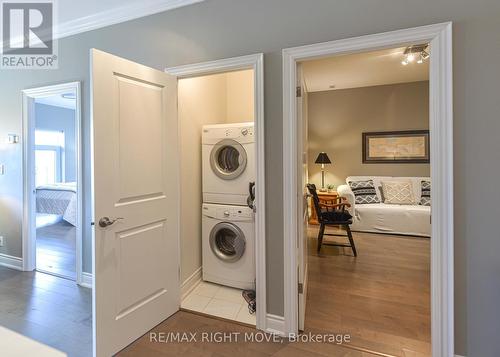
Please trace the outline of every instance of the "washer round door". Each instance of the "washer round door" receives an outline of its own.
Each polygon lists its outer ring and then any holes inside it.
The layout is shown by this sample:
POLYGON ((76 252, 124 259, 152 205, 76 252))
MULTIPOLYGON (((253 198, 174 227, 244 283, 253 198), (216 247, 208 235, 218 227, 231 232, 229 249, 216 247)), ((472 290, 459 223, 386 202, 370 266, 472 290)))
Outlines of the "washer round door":
POLYGON ((231 223, 226 222, 222 222, 215 225, 210 233, 209 242, 211 249, 215 256, 221 260, 227 262, 237 262, 243 255, 245 250, 246 242, 244 235, 240 228, 231 223))
POLYGON ((213 172, 220 178, 226 180, 231 180, 236 178, 244 172, 247 162, 247 155, 245 150, 241 144, 234 140, 230 139, 223 139, 212 148, 210 156, 210 162, 213 172))

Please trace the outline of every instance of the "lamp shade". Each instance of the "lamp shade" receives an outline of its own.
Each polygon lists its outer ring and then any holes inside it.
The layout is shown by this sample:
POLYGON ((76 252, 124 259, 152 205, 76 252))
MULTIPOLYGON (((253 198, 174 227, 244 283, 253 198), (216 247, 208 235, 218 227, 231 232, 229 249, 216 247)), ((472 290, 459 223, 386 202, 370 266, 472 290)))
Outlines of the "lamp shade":
POLYGON ((316 164, 331 164, 331 161, 327 154, 324 152, 322 152, 318 154, 318 156, 315 161, 316 164))

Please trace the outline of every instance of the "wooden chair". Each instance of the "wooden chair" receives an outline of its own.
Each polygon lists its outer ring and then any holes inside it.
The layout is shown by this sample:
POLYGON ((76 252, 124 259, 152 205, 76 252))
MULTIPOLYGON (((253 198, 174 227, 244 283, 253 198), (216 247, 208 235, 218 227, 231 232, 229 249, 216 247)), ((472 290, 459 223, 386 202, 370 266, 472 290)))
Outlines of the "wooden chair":
POLYGON ((352 223, 352 215, 344 209, 351 206, 344 197, 329 198, 328 200, 320 199, 317 194, 316 187, 314 184, 307 184, 308 190, 312 198, 314 207, 315 208, 320 226, 318 237, 318 242, 317 251, 320 252, 322 244, 334 246, 347 247, 351 248, 354 256, 356 257, 357 253, 351 231, 350 226, 352 223), (350 243, 350 244, 327 243, 323 243, 323 236, 340 236, 347 237, 350 243), (326 226, 342 226, 346 231, 348 235, 325 233, 326 226))

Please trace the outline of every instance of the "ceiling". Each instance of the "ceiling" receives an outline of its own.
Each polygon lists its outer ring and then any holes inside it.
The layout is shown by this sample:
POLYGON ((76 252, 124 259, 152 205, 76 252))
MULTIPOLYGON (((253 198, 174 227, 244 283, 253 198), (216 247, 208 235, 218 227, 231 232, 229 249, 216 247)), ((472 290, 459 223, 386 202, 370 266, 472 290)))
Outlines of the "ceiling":
POLYGON ((48 97, 36 98, 35 101, 37 103, 42 104, 70 109, 76 109, 76 99, 72 99, 64 98, 63 96, 59 95, 53 95, 48 97))
POLYGON ((405 66, 401 64, 405 47, 401 48, 387 49, 377 51, 338 56, 303 62, 303 72, 304 78, 308 92, 313 92, 382 85, 429 80, 429 62, 428 60, 421 64, 414 62, 405 66))

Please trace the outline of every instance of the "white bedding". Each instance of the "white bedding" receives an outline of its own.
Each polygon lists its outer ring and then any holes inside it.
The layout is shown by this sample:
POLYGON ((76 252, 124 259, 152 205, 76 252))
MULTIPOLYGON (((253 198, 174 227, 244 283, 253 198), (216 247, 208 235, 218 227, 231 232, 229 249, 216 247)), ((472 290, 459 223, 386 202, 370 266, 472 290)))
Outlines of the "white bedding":
POLYGON ((76 183, 72 182, 67 183, 59 183, 48 185, 38 186, 36 190, 36 205, 37 213, 51 214, 58 215, 62 215, 63 219, 74 226, 76 226, 77 222, 76 216, 77 212, 77 206, 76 183))

